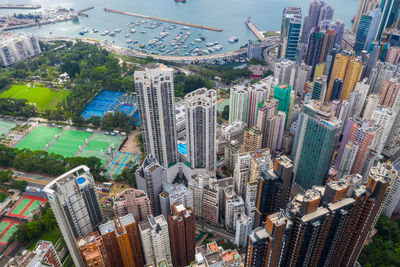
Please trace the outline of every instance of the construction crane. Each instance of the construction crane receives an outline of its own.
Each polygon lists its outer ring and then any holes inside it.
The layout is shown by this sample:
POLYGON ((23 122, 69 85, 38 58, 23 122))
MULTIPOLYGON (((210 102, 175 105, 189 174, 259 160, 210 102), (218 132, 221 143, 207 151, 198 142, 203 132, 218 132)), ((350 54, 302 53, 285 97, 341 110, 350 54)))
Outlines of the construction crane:
POLYGON ((386 44, 388 35, 395 25, 396 23, 395 21, 388 29, 384 31, 382 35, 383 39, 382 46, 380 41, 379 44, 380 45, 381 45, 379 56, 378 58, 380 59, 381 57, 381 53, 382 55, 384 45, 386 44))

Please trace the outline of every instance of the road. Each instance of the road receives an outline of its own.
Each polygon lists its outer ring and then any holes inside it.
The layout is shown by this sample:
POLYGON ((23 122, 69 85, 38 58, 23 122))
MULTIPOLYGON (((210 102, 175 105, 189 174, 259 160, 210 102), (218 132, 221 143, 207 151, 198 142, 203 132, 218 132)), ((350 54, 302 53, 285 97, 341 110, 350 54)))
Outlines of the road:
POLYGON ((214 234, 214 235, 222 238, 229 241, 234 242, 235 236, 234 234, 228 232, 224 229, 216 226, 211 225, 208 223, 204 222, 204 228, 201 224, 197 223, 196 224, 196 228, 200 230, 206 231, 214 234))

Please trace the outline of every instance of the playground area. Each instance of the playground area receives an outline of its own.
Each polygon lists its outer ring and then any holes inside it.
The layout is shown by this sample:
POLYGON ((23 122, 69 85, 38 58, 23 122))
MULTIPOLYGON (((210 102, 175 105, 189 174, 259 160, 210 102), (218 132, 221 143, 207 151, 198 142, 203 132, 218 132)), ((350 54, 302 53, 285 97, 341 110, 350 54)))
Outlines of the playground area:
POLYGON ((55 140, 55 142, 46 150, 50 153, 55 153, 61 155, 65 157, 73 157, 88 140, 91 137, 92 133, 82 131, 74 130, 65 130, 62 135, 55 140))
POLYGON ((103 90, 87 105, 81 115, 83 118, 88 119, 94 116, 102 117, 108 112, 115 112, 117 111, 126 113, 129 116, 133 116, 137 114, 138 108, 136 100, 136 95, 119 92, 103 90))
POLYGON ((110 157, 123 141, 125 137, 119 136, 105 135, 101 133, 96 133, 79 155, 81 157, 89 157, 93 156, 98 157, 101 161, 103 165, 108 161, 110 157))
POLYGON ((18 143, 15 147, 19 149, 28 149, 32 151, 41 150, 45 149, 48 144, 63 130, 61 129, 52 127, 44 126, 39 126, 34 129, 34 130, 18 143))
POLYGON ((11 130, 13 128, 17 125, 17 123, 9 121, 0 120, 0 137, 4 135, 7 135, 11 130))
POLYGON ((2 218, 0 222, 0 250, 4 249, 7 245, 9 239, 17 229, 17 226, 20 222, 18 220, 14 220, 9 218, 2 218))
POLYGON ((46 204, 47 200, 47 199, 39 197, 29 195, 25 195, 20 198, 20 199, 11 209, 7 214, 7 216, 12 217, 14 217, 22 219, 27 219, 31 214, 33 212, 40 206, 44 206, 46 204))
POLYGON ((108 168, 106 172, 106 176, 113 178, 119 174, 122 170, 131 164, 137 163, 136 162, 138 158, 138 155, 130 153, 120 152, 119 152, 112 162, 108 168))

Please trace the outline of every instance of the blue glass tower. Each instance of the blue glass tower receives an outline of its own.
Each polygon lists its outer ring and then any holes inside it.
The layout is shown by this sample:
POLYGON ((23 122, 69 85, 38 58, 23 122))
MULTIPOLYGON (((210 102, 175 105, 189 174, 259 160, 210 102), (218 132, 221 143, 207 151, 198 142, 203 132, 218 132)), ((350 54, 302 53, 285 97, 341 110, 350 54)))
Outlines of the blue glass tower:
POLYGON ((279 58, 286 58, 294 61, 296 60, 298 43, 299 43, 300 32, 302 20, 301 9, 297 7, 285 7, 283 14, 282 20, 280 41, 279 52, 279 58))

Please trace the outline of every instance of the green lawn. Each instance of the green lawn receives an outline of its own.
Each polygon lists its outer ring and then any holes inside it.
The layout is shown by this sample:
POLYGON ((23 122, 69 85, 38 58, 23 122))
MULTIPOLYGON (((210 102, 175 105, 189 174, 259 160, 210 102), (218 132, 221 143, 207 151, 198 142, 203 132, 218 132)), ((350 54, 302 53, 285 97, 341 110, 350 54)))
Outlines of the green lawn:
POLYGON ((40 236, 35 240, 28 246, 28 250, 33 251, 36 246, 37 242, 40 240, 51 241, 54 246, 60 237, 61 239, 61 233, 58 227, 57 227, 51 232, 44 231, 41 236, 40 236))
POLYGON ((0 98, 2 98, 27 99, 31 103, 35 103, 40 110, 54 110, 59 102, 65 99, 70 92, 65 90, 60 89, 56 91, 49 88, 37 86, 33 88, 26 85, 14 85, 7 90, 1 92, 0 98))

